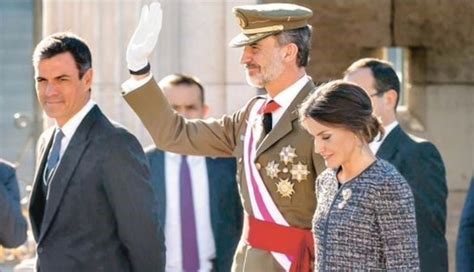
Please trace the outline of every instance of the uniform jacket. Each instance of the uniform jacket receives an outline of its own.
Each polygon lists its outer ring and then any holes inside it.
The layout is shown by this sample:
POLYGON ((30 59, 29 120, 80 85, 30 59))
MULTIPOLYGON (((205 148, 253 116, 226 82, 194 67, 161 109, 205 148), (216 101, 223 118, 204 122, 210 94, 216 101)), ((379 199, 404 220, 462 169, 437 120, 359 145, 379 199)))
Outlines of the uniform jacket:
MULTIPOLYGON (((186 120, 173 111, 166 99, 153 79, 143 86, 125 95, 125 99, 140 118, 153 139, 157 147, 171 152, 205 156, 228 157, 233 156, 237 158, 237 177, 244 210, 244 221, 243 234, 237 250, 232 271, 279 271, 283 268, 275 261, 269 252, 249 247, 245 242, 248 229, 246 216, 253 214, 251 208, 243 165, 243 141, 247 125, 248 116, 255 102, 263 97, 256 97, 246 104, 243 108, 231 115, 225 115, 219 119, 197 120, 186 120)), ((318 171, 325 167, 322 158, 314 153, 313 138, 299 125, 297 107, 315 87, 312 82, 308 82, 296 97, 274 128, 261 142, 257 149, 255 164, 273 200, 288 223, 292 226, 307 229, 311 229, 311 221, 316 205, 314 182, 318 171), (293 181, 295 193, 291 197, 282 197, 277 191, 276 182, 280 179, 290 178, 289 171, 292 163, 286 166, 281 162, 280 151, 289 146, 295 149, 296 156, 294 163, 300 162, 307 167, 309 173, 301 182, 293 181), (276 179, 272 179, 267 173, 266 168, 273 161, 279 163, 281 171, 276 179)))
MULTIPOLYGON (((225 272, 230 271, 234 253, 238 243, 242 231, 243 217, 243 213, 241 204, 235 179, 236 169, 236 164, 235 159, 225 158, 211 158, 207 157, 206 162, 209 185, 209 201, 212 231, 215 243, 216 255, 213 263, 215 272, 225 272)), ((167 197, 166 192, 165 152, 155 148, 149 148, 146 153, 150 164, 152 185, 158 201, 158 217, 163 229, 165 225, 167 197)))
POLYGON ((23 217, 20 205, 20 197, 17 178, 16 177, 15 170, 11 164, 5 161, 0 159, 0 246, 8 247, 8 248, 20 246, 26 239, 27 224, 25 218, 23 217))
POLYGON ((397 169, 405 178, 408 182, 413 192, 415 199, 419 251, 421 271, 448 271, 448 255, 447 242, 445 237, 446 227, 446 213, 447 189, 445 168, 440 154, 434 145, 427 141, 410 135, 404 132, 400 126, 396 126, 386 137, 376 155, 394 165, 397 169))
POLYGON ((157 219, 156 203, 150 183, 148 164, 142 148, 134 136, 111 122, 104 116, 98 107, 94 106, 84 118, 73 136, 50 183, 49 196, 47 202, 41 185, 48 152, 52 143, 54 128, 45 131, 40 138, 36 173, 29 207, 32 230, 37 243, 38 262, 37 266, 41 272, 125 271, 164 271, 164 236, 157 219))
POLYGON ((360 174, 338 188, 337 171, 333 169, 327 169, 317 179, 317 190, 318 203, 315 215, 314 231, 316 246, 316 271, 419 271, 419 266, 415 214, 414 197, 408 184, 392 165, 382 160, 377 160, 360 174))

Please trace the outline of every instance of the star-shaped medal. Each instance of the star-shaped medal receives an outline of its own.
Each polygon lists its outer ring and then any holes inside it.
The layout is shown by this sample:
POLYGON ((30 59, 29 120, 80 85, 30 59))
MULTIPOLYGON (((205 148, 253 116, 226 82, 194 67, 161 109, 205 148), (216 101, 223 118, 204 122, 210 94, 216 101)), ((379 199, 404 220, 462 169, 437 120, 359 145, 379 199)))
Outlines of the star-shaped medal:
POLYGON ((290 181, 289 183, 289 179, 280 179, 280 180, 277 184, 277 191, 282 197, 286 197, 291 198, 292 194, 295 192, 293 188, 294 184, 293 185, 290 181))
POLYGON ((297 157, 296 152, 295 154, 296 149, 292 147, 290 146, 292 145, 288 145, 287 147, 282 148, 281 152, 279 153, 280 157, 280 160, 284 162, 285 166, 286 165, 290 162, 293 163, 293 159, 297 157))
POLYGON ((307 165, 304 164, 300 162, 298 162, 298 164, 292 166, 292 168, 290 172, 292 176, 292 179, 296 180, 299 182, 300 182, 307 179, 307 175, 310 173, 307 169, 307 165))
POLYGON ((271 178, 278 178, 278 174, 280 173, 279 164, 274 161, 270 161, 265 168, 266 170, 266 174, 271 178))

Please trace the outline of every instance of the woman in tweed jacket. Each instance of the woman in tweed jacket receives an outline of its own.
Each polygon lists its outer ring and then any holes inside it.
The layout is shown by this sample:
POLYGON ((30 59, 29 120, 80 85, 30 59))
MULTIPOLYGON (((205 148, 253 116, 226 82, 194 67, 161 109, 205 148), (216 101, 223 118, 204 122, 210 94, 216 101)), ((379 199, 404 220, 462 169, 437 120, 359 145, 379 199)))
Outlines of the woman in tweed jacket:
POLYGON ((314 136, 316 152, 324 158, 327 168, 316 180, 317 207, 314 218, 313 229, 316 248, 315 271, 340 270, 415 271, 419 269, 414 201, 413 195, 407 182, 391 164, 374 156, 367 145, 379 133, 384 133, 379 121, 372 115, 372 108, 370 99, 363 89, 353 84, 342 81, 333 81, 319 88, 301 107, 300 114, 303 126, 314 136))

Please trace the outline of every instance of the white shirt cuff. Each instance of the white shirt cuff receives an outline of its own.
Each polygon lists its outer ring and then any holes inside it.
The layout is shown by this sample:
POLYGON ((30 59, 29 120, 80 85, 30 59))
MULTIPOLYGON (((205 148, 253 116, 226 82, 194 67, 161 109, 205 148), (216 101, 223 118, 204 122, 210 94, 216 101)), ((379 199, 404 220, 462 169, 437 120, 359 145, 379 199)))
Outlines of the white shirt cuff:
POLYGON ((122 91, 122 95, 126 95, 131 92, 139 88, 147 83, 151 80, 153 76, 151 72, 148 76, 140 80, 136 80, 133 78, 132 77, 130 78, 121 85, 122 91))

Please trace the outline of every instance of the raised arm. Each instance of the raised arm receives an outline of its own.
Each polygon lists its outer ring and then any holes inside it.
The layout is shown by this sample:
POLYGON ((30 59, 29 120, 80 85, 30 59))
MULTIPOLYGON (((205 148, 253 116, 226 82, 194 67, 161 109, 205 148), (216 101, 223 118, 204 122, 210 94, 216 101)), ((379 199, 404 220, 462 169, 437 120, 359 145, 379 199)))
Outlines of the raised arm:
POLYGON ((127 48, 126 57, 128 68, 133 79, 138 80, 146 78, 150 72, 149 57, 156 45, 162 25, 162 10, 159 2, 154 2, 148 6, 145 4, 142 8, 140 19, 137 27, 131 38, 127 48))
POLYGON ((124 98, 143 123, 157 147, 163 150, 184 154, 208 156, 227 157, 233 156, 235 148, 240 142, 247 112, 247 107, 230 116, 225 116, 219 119, 195 120, 188 120, 179 115, 172 109, 163 93, 156 82, 151 77, 148 58, 156 44, 161 27, 162 11, 159 3, 154 3, 143 8, 139 22, 127 48, 127 63, 132 77, 122 85, 124 98))

